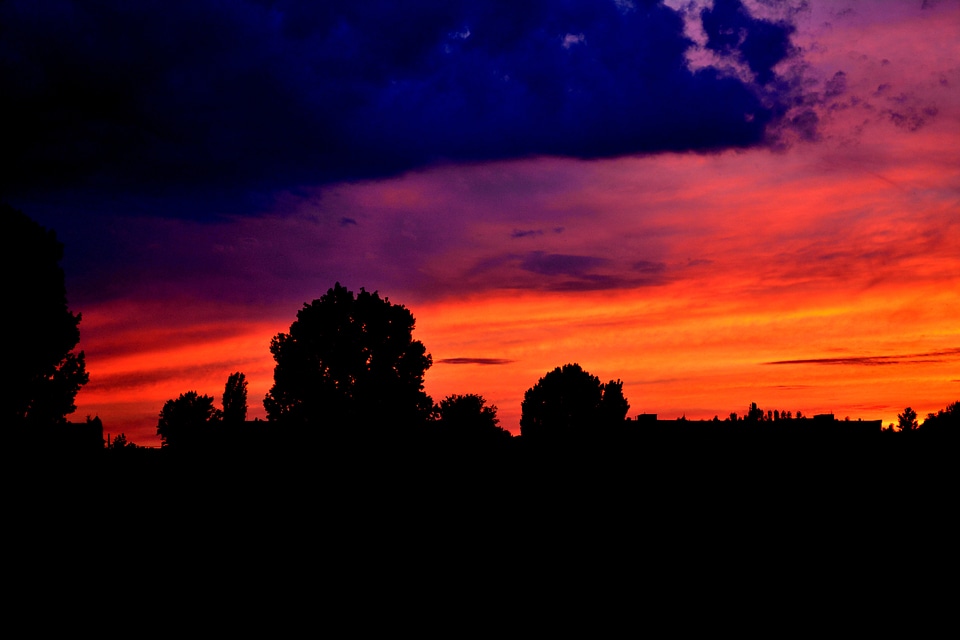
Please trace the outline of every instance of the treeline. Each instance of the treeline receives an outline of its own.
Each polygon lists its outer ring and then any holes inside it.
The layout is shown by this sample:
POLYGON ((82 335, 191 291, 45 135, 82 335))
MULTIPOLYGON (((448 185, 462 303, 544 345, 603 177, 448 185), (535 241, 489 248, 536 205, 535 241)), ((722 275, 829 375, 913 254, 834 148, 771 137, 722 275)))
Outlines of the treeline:
MULTIPOLYGON (((321 298, 303 306, 289 330, 274 337, 270 347, 275 360, 274 383, 263 401, 268 420, 247 422, 247 385, 243 372, 232 373, 226 382, 219 410, 213 397, 190 391, 164 403, 156 429, 164 448, 206 450, 289 441, 315 446, 333 442, 394 447, 410 444, 418 446, 490 447, 623 446, 636 441, 667 438, 810 437, 825 439, 857 437, 882 432, 880 421, 836 421, 832 415, 807 417, 799 411, 764 410, 753 402, 742 417, 736 413, 709 421, 661 420, 647 414, 628 419, 629 406, 621 380, 602 381, 573 362, 551 370, 525 392, 521 407, 520 438, 516 440, 498 424, 497 409, 478 394, 451 395, 436 403, 423 391, 423 378, 432 361, 423 344, 413 338, 414 318, 406 308, 362 289, 355 295, 338 283, 321 298)), ((907 408, 886 432, 959 433, 960 403, 954 403, 919 424, 914 410, 907 408)))

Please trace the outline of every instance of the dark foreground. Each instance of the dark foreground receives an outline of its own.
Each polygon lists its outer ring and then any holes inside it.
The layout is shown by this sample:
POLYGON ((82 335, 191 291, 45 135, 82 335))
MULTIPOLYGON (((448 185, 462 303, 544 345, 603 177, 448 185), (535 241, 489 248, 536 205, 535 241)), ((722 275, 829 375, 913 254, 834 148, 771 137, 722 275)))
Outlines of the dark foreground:
POLYGON ((582 634, 610 633, 613 621, 649 628, 653 624, 762 631, 817 628, 824 616, 855 617, 896 595, 899 608, 923 586, 922 572, 945 573, 955 560, 957 487, 954 443, 887 437, 831 443, 789 440, 700 442, 670 440, 535 448, 516 442, 480 447, 344 442, 283 450, 253 449, 190 455, 143 449, 66 459, 50 456, 8 457, 8 556, 19 569, 7 575, 21 594, 42 593, 50 602, 95 596, 104 615, 112 608, 137 611, 159 629, 176 630, 184 619, 274 636, 300 634, 307 623, 319 631, 341 627, 463 635, 466 631, 498 632, 506 615, 540 619, 530 632, 579 624, 582 634))

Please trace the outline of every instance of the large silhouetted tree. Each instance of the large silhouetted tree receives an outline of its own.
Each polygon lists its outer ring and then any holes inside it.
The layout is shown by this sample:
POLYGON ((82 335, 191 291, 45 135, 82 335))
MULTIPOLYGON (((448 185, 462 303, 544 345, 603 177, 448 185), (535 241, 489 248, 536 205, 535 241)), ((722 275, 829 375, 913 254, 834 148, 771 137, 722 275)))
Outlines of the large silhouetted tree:
POLYGON ((79 389, 88 381, 83 351, 73 352, 79 341, 79 326, 81 315, 70 312, 67 304, 64 273, 59 264, 63 256, 63 247, 52 230, 48 230, 8 205, 0 205, 3 230, 0 236, 7 267, 4 279, 5 328, 8 336, 4 351, 7 377, 3 385, 2 411, 5 426, 42 426, 65 423, 67 415, 76 409, 74 402, 79 389))
POLYGON ((536 385, 526 391, 521 406, 521 435, 533 439, 560 439, 601 433, 619 418, 621 422, 629 406, 622 394, 622 383, 611 381, 606 403, 604 403, 605 387, 598 378, 585 371, 577 364, 567 364, 548 373, 538 381, 536 385))
POLYGON ((223 422, 226 424, 237 424, 242 423, 246 420, 247 410, 247 382, 244 374, 240 372, 235 372, 230 375, 227 380, 222 398, 223 416, 223 422))
POLYGON ((156 433, 161 437, 161 447, 183 450, 208 445, 212 437, 214 428, 220 421, 222 413, 214 407, 214 397, 199 394, 194 391, 189 391, 174 399, 168 400, 161 409, 156 433))
POLYGON ((301 308, 288 333, 275 335, 270 348, 275 360, 274 383, 263 402, 269 419, 303 426, 384 430, 427 422, 433 403, 423 390, 423 375, 433 363, 423 344, 413 339, 414 317, 404 306, 392 304, 387 299, 361 289, 357 296, 338 283, 324 295, 301 308))

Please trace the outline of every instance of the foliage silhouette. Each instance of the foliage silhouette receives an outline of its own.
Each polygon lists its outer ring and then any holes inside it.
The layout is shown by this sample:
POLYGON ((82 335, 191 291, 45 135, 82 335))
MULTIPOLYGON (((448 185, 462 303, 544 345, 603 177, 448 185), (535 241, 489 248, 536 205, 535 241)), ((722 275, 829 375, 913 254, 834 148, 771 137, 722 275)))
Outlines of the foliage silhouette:
POLYGON ((920 428, 922 432, 926 434, 947 435, 955 437, 960 437, 960 401, 957 401, 940 410, 935 414, 929 412, 920 428))
POLYGON ((160 413, 156 432, 161 438, 161 447, 181 450, 209 445, 215 428, 221 419, 221 412, 214 407, 214 398, 206 395, 200 396, 194 390, 180 395, 176 400, 167 400, 160 413))
POLYGON ((325 295, 302 308, 287 333, 281 333, 274 337, 270 348, 275 360, 274 384, 263 401, 269 420, 304 426, 337 428, 357 427, 379 431, 395 426, 426 425, 434 405, 423 389, 423 375, 433 362, 422 343, 413 339, 414 317, 406 308, 362 289, 357 296, 337 282, 325 295))
POLYGON ((230 375, 227 380, 222 398, 222 419, 225 424, 235 425, 242 423, 246 420, 247 410, 247 382, 244 374, 240 372, 235 372, 230 375))
POLYGON ((124 451, 139 448, 136 444, 127 440, 125 433, 121 433, 114 438, 111 443, 110 441, 106 448, 113 451, 124 451))
POLYGON ((474 394, 450 395, 443 399, 436 408, 440 430, 443 437, 454 440, 480 443, 500 441, 511 437, 509 432, 500 427, 496 405, 487 406, 484 397, 474 394))
POLYGON ((898 415, 898 427, 901 432, 910 432, 916 430, 918 427, 917 414, 911 407, 906 407, 904 412, 898 415))
POLYGON ((620 379, 608 381, 603 387, 603 391, 600 410, 602 423, 609 428, 615 427, 621 424, 625 419, 629 410, 630 406, 622 391, 623 383, 620 379))
POLYGON ((744 418, 745 421, 750 422, 759 422, 764 420, 764 411, 758 406, 756 402, 753 402, 749 407, 746 415, 744 418))
POLYGON ((590 374, 574 363, 558 367, 540 379, 535 386, 527 390, 521 405, 521 436, 532 439, 566 439, 599 434, 623 420, 629 407, 622 393, 622 382, 618 381, 602 385, 599 378, 590 374))
POLYGON ((16 209, 4 204, 0 206, 3 227, 3 253, 10 262, 6 271, 5 300, 8 310, 6 331, 15 338, 7 342, 6 350, 8 378, 3 388, 2 410, 5 425, 46 426, 65 423, 67 415, 75 411, 75 398, 80 389, 88 380, 83 351, 73 352, 80 340, 79 327, 81 315, 70 312, 67 305, 64 273, 59 264, 63 256, 63 246, 56 238, 55 232, 44 228, 16 209))

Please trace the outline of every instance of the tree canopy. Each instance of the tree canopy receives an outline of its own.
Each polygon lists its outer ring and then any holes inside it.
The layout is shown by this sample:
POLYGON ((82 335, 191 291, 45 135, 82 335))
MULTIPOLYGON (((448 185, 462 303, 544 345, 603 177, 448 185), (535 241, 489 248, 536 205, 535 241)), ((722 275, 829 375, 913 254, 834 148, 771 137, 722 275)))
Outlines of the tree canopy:
POLYGON ((610 381, 607 385, 601 384, 600 379, 588 373, 575 363, 557 368, 542 377, 535 386, 527 390, 521 405, 521 435, 537 439, 546 438, 565 438, 599 433, 622 422, 630 406, 622 395, 622 381, 610 381))
POLYGON ((488 405, 482 396, 474 394, 450 395, 443 399, 436 408, 440 430, 443 437, 449 439, 475 443, 493 441, 501 441, 511 437, 509 432, 500 427, 496 405, 488 405))
POLYGON ((414 317, 406 308, 361 288, 357 296, 337 282, 325 295, 302 308, 287 333, 281 333, 273 338, 270 349, 275 361, 274 384, 263 401, 269 420, 314 427, 389 429, 391 425, 424 424, 432 412, 432 401, 423 390, 423 375, 433 362, 422 343, 413 339, 414 317))
POLYGON ((914 431, 918 428, 917 412, 910 407, 906 407, 904 412, 898 415, 898 426, 901 432, 909 432, 914 431))
POLYGON ((616 381, 612 380, 603 385, 603 395, 601 401, 601 420, 605 426, 614 426, 623 422, 627 415, 630 406, 622 391, 623 382, 618 379, 616 381))
POLYGON ((199 394, 195 391, 188 391, 174 400, 167 400, 160 413, 156 432, 161 438, 161 446, 165 448, 175 448, 182 449, 207 443, 212 436, 215 427, 221 419, 221 412, 214 407, 214 397, 199 394))
POLYGON ((222 398, 222 402, 223 422, 227 424, 237 424, 242 423, 246 420, 247 410, 247 382, 245 376, 242 372, 235 372, 230 375, 227 380, 222 398))
POLYGON ((945 409, 940 410, 936 413, 929 413, 923 423, 921 430, 926 433, 932 433, 940 435, 950 435, 955 437, 960 436, 960 401, 949 404, 945 409))
POLYGON ((80 389, 88 380, 83 351, 73 352, 80 340, 79 325, 82 316, 68 310, 64 273, 59 264, 63 256, 63 246, 57 239, 54 231, 46 229, 9 205, 0 205, 3 226, 2 251, 8 263, 5 275, 6 328, 12 338, 7 341, 6 351, 8 378, 3 391, 2 411, 8 425, 48 425, 65 423, 67 415, 75 411, 75 398, 80 389))

